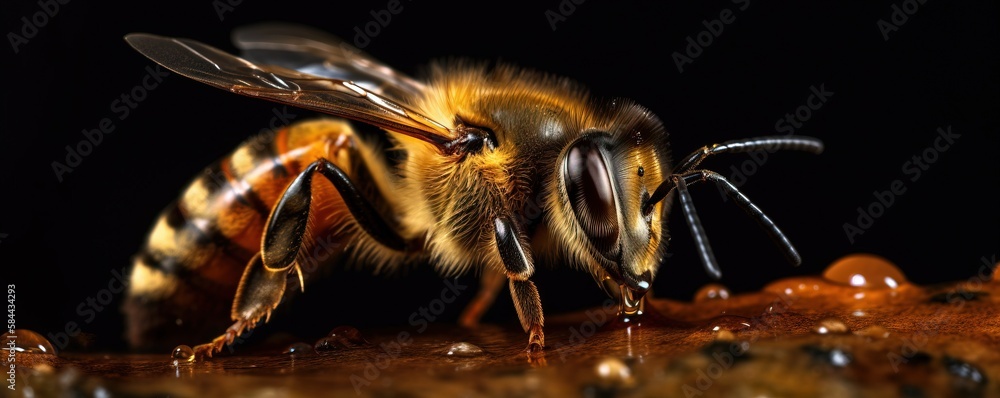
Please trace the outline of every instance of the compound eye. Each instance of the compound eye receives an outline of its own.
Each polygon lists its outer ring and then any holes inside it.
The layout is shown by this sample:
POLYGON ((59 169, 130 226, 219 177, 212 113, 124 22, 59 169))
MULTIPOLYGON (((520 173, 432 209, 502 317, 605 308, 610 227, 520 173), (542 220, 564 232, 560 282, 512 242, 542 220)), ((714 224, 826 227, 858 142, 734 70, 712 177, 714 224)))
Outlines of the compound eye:
POLYGON ((569 150, 564 160, 563 177, 571 206, 579 223, 597 249, 609 259, 616 257, 619 231, 618 227, 616 203, 612 186, 611 174, 608 169, 606 158, 598 143, 585 139, 577 142, 569 150))

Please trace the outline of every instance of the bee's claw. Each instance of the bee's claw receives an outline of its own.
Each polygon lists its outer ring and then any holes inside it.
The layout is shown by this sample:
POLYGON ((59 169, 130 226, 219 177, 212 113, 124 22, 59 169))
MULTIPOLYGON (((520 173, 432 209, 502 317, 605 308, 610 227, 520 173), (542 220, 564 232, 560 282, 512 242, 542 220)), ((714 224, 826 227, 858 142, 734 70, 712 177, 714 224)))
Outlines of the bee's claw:
POLYGON ((529 332, 529 341, 526 350, 529 354, 534 354, 542 352, 544 349, 544 334, 540 325, 535 324, 530 327, 529 332))
POLYGON ((221 350, 221 347, 216 346, 215 342, 198 345, 193 348, 195 361, 202 361, 208 358, 212 358, 214 352, 217 352, 221 350))
POLYGON ((247 328, 248 322, 245 320, 239 320, 227 329, 225 333, 217 337, 208 343, 198 345, 193 348, 196 362, 207 358, 212 358, 214 353, 221 352, 223 346, 233 343, 237 337, 241 335, 247 328))

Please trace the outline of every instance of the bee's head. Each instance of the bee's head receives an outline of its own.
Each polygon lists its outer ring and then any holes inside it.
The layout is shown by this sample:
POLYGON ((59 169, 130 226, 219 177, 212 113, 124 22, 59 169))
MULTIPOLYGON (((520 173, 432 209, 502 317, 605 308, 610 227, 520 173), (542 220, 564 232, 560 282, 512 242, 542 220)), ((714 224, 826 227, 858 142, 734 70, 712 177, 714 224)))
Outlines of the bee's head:
POLYGON ((560 199, 556 209, 568 219, 562 231, 579 260, 590 264, 591 271, 600 282, 607 277, 617 284, 630 290, 632 297, 641 297, 648 289, 665 250, 666 232, 665 224, 666 202, 657 203, 656 210, 643 215, 643 205, 669 170, 666 135, 661 123, 646 110, 634 105, 613 108, 608 121, 602 125, 586 129, 562 151, 557 176, 560 199))

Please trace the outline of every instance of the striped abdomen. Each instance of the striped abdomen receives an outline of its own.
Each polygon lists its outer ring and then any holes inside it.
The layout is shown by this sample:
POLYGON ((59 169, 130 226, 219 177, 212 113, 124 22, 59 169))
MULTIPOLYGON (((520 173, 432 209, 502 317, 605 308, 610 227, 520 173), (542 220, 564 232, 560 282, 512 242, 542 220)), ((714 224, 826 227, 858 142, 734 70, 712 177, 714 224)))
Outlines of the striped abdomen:
MULTIPOLYGON (((329 152, 342 134, 350 135, 350 127, 342 121, 324 120, 297 124, 273 134, 263 135, 247 141, 231 154, 212 165, 190 183, 178 200, 168 205, 154 225, 142 250, 135 256, 125 308, 129 343, 136 348, 160 348, 213 336, 228 325, 233 296, 247 262, 260 250, 263 229, 273 204, 277 202, 285 188, 308 164, 323 156, 351 172, 349 154, 342 151, 339 158, 331 158, 329 152)), ((339 204, 327 200, 325 206, 321 200, 318 207, 327 207, 326 213, 335 213, 339 204)), ((329 192, 317 192, 316 196, 332 197, 329 192)), ((335 217, 326 217, 323 222, 336 223, 335 217)))

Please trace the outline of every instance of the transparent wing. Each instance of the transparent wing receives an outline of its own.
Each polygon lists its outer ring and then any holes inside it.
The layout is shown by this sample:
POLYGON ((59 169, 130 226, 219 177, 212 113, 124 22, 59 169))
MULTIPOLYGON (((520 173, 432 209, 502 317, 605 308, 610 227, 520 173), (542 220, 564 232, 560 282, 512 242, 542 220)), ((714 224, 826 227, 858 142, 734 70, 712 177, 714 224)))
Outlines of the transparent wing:
POLYGON ((126 35, 125 40, 140 53, 174 72, 204 83, 242 95, 256 97, 364 122, 392 131, 412 136, 443 148, 446 143, 452 141, 455 135, 445 126, 396 101, 372 92, 350 81, 317 76, 277 66, 262 66, 193 40, 166 37, 138 33, 126 35))
POLYGON ((298 25, 281 23, 264 23, 239 28, 233 32, 232 39, 234 45, 242 50, 241 57, 259 65, 272 65, 296 70, 300 72, 340 80, 351 81, 369 91, 402 101, 420 94, 424 88, 423 84, 405 75, 398 72, 348 43, 322 31, 298 25))

